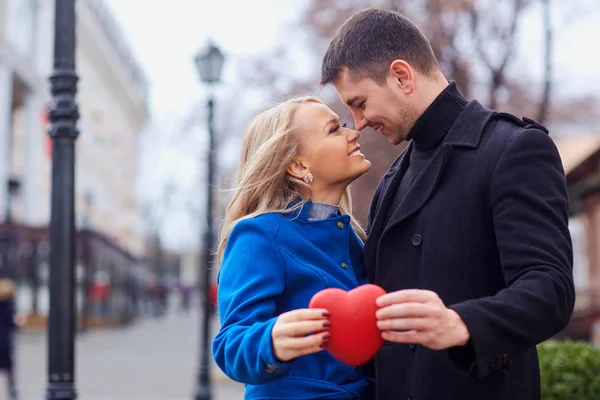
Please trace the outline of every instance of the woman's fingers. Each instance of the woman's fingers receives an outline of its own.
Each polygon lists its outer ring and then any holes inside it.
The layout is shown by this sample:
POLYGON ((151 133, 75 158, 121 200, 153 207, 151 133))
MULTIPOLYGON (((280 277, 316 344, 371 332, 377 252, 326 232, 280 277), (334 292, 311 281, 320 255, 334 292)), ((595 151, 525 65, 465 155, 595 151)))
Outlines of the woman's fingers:
POLYGON ((325 348, 329 339, 329 336, 327 332, 323 332, 318 334, 300 338, 282 338, 279 343, 282 355, 287 359, 290 360, 301 356, 318 352, 325 348))
POLYGON ((320 332, 327 329, 330 325, 327 319, 322 319, 320 320, 296 321, 295 322, 283 323, 278 327, 276 331, 274 326, 274 336, 291 337, 302 337, 316 332, 320 332))
POLYGON ((288 361, 303 355, 314 353, 322 350, 329 337, 327 330, 329 326, 329 322, 326 317, 326 310, 320 309, 301 309, 288 312, 280 315, 274 325, 271 333, 275 355, 279 360, 288 361))
POLYGON ((304 337, 298 338, 288 338, 284 339, 283 345, 287 348, 293 350, 300 351, 306 348, 316 347, 320 347, 323 343, 329 341, 329 334, 326 332, 321 332, 321 333, 304 337))
POLYGON ((317 320, 321 319, 328 318, 329 315, 327 310, 323 309, 297 309, 282 314, 277 318, 282 322, 289 322, 311 320, 317 320))

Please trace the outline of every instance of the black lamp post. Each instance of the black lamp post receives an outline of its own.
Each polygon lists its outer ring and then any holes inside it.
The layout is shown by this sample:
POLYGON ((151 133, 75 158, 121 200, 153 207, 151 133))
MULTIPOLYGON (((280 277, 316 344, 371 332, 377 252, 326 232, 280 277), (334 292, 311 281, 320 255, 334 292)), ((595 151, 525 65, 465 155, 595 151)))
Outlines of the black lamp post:
POLYGON ((78 135, 76 124, 79 117, 78 109, 75 99, 78 78, 75 69, 75 49, 76 33, 75 0, 55 0, 54 62, 52 74, 50 78, 52 99, 50 110, 51 125, 49 134, 53 142, 52 165, 52 184, 50 234, 50 307, 48 321, 48 355, 47 362, 48 384, 45 399, 76 400, 74 368, 75 300, 74 292, 75 282, 75 237, 74 184, 75 141, 78 135))
POLYGON ((215 145, 213 123, 214 103, 212 85, 219 82, 224 59, 223 55, 217 47, 211 44, 206 49, 195 57, 195 63, 201 80, 209 87, 207 104, 208 110, 208 119, 209 147, 207 162, 207 178, 206 187, 207 193, 206 216, 206 224, 204 232, 204 262, 200 264, 200 269, 203 273, 202 299, 203 311, 200 351, 200 362, 198 372, 195 400, 211 400, 211 393, 209 364, 210 344, 210 320, 212 309, 209 292, 211 280, 211 254, 210 250, 214 242, 213 221, 213 194, 211 186, 214 181, 214 161, 215 145))

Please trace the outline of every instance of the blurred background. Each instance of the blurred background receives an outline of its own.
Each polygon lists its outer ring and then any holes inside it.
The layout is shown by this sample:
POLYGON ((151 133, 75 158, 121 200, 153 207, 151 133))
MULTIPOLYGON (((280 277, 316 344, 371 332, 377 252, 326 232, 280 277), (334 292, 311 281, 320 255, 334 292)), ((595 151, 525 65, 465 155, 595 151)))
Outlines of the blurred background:
MULTIPOLYGON (((427 36, 447 78, 455 80, 463 94, 492 108, 534 118, 547 126, 561 153, 571 197, 571 229, 575 252, 576 311, 568 328, 556 337, 600 343, 600 53, 596 50, 600 32, 600 3, 596 0, 252 0, 77 0, 77 60, 80 135, 76 143, 76 216, 77 238, 76 291, 78 319, 77 354, 77 386, 82 398, 129 399, 191 399, 200 356, 200 328, 203 311, 199 290, 209 290, 217 272, 205 283, 208 192, 212 191, 215 233, 233 188, 241 140, 250 119, 267 106, 293 95, 312 93, 324 99, 352 127, 352 118, 331 87, 319 88, 321 56, 342 22, 356 11, 370 6, 396 9, 415 21, 427 36), (211 43, 224 56, 220 81, 207 85, 196 57, 211 43), (208 178, 209 153, 214 156, 213 180, 208 178), (208 101, 213 100, 214 117, 210 125, 208 101)), ((47 134, 54 33, 54 0, 0 0, 0 216, 0 271, 16 283, 15 302, 23 323, 16 342, 16 380, 24 398, 39 398, 44 390, 49 263, 48 227, 50 215, 52 144, 47 134)), ((374 167, 353 185, 356 216, 365 223, 370 199, 381 176, 404 146, 392 147, 378 133, 368 130, 361 137, 362 150, 374 167)), ((212 364, 211 375, 216 398, 242 398, 243 387, 228 381, 212 364)))

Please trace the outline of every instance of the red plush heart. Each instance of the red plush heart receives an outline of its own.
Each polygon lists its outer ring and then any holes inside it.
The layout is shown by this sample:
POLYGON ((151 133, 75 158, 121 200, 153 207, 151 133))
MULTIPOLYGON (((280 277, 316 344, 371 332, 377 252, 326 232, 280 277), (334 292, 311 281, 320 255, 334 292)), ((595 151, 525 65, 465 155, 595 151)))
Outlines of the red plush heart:
POLYGON ((336 288, 331 288, 320 291, 313 296, 309 304, 309 308, 320 308, 327 309, 330 315, 329 319, 331 324, 328 330, 331 337, 327 349, 335 358, 351 366, 357 366, 365 363, 373 358, 383 343, 381 332, 378 328, 375 314, 378 308, 375 302, 378 297, 386 293, 381 287, 371 284, 366 284, 347 292, 336 288))

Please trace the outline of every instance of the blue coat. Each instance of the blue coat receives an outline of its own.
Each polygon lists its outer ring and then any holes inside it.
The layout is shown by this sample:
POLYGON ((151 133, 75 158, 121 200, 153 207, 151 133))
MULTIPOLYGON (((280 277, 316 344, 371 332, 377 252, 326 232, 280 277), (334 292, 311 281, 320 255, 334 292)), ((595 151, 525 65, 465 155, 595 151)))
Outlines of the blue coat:
POLYGON ((307 308, 311 297, 320 290, 327 288, 338 288, 349 290, 367 282, 363 258, 363 246, 350 224, 350 216, 331 215, 327 220, 308 221, 310 202, 294 214, 269 213, 238 222, 230 233, 219 275, 218 303, 222 325, 213 342, 213 353, 218 366, 231 378, 246 384, 246 399, 354 399, 371 399, 373 394, 373 379, 365 377, 367 367, 354 368, 339 362, 326 351, 300 357, 289 362, 278 362, 274 355, 271 337, 272 328, 278 315, 294 309, 307 308))

